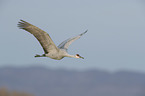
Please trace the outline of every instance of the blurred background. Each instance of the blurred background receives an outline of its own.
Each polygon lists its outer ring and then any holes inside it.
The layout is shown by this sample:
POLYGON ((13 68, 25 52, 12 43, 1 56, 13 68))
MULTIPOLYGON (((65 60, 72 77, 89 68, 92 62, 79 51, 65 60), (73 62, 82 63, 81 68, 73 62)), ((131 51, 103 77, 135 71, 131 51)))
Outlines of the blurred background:
POLYGON ((15 95, 14 92, 18 93, 17 96, 21 96, 26 92, 26 96, 32 95, 37 96, 69 96, 114 96, 145 96, 145 26, 145 1, 143 0, 95 0, 26 0, 0 0, 0 33, 1 31, 0 40, 0 54, 0 94, 3 92, 15 95), (25 31, 18 28, 17 25, 20 19, 24 20, 36 26, 49 33, 56 45, 58 45, 64 40, 81 33, 88 29, 87 33, 69 47, 68 52, 71 54, 76 54, 78 53, 86 59, 83 59, 65 58, 61 60, 55 60, 48 58, 34 58, 35 54, 43 54, 43 50, 37 40, 32 35, 25 31))

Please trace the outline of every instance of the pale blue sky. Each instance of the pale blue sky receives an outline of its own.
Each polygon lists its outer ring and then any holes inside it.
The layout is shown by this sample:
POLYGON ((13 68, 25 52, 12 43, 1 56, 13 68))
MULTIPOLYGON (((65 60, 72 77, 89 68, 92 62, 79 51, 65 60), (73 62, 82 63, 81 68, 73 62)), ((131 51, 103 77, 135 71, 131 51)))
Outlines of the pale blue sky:
POLYGON ((1 49, 0 52, 0 67, 7 66, 44 66, 50 68, 57 68, 76 69, 80 70, 85 69, 101 69, 113 71, 124 70, 132 70, 136 71, 145 72, 145 2, 142 0, 2 0, 0 3, 0 33, 1 31, 0 40, 1 49), (70 46, 68 51, 70 54, 74 54, 78 53, 85 58, 84 60, 80 59, 69 58, 65 58, 59 61, 48 58, 34 58, 35 54, 43 54, 43 51, 37 40, 30 34, 28 32, 21 30, 17 28, 17 22, 21 19, 31 23, 36 26, 39 27, 49 33, 53 40, 57 45, 67 38, 77 35, 83 32, 88 29, 88 33, 86 33, 83 37, 76 41, 70 46))

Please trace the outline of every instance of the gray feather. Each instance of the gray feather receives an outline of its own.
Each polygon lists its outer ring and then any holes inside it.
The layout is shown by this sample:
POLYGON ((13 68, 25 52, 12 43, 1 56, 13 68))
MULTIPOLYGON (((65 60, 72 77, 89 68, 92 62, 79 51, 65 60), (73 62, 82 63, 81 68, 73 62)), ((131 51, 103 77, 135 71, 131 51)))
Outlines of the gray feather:
POLYGON ((58 47, 58 48, 63 49, 65 49, 67 51, 68 48, 71 43, 78 39, 88 31, 87 29, 86 31, 81 34, 79 34, 79 35, 72 38, 70 38, 62 42, 58 47))
POLYGON ((19 22, 18 27, 21 29, 23 29, 34 35, 41 45, 43 49, 46 54, 50 52, 51 51, 57 51, 58 49, 54 43, 49 35, 49 34, 35 26, 25 21, 21 20, 20 21, 22 22, 19 22))

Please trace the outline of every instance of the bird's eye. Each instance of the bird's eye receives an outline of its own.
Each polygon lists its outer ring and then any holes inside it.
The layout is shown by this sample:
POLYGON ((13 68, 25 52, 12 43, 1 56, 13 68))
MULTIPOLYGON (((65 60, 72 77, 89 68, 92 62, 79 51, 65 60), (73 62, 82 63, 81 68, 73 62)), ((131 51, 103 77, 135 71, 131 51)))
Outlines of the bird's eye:
POLYGON ((81 56, 78 54, 76 54, 76 56, 81 56))

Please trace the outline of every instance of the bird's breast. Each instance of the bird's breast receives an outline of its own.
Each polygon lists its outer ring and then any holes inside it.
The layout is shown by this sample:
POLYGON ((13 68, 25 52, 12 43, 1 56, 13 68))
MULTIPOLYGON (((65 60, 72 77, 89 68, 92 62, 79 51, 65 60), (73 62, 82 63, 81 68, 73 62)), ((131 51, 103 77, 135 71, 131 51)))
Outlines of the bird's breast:
POLYGON ((57 53, 50 53, 46 54, 47 57, 57 60, 62 60, 60 59, 64 58, 63 54, 57 53))

